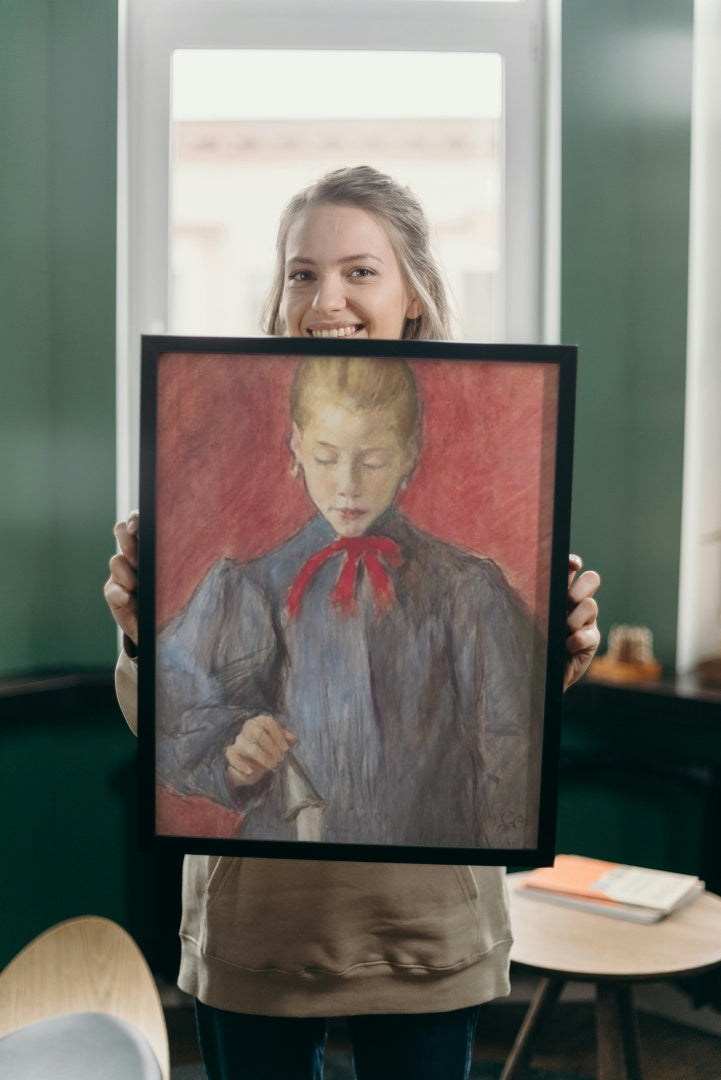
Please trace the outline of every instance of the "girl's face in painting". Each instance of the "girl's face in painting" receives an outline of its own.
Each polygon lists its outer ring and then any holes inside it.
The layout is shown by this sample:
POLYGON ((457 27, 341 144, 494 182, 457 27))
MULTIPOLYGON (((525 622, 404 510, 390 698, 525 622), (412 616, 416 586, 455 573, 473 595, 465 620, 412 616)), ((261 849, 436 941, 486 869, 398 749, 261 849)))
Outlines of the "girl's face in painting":
POLYGON ((285 283, 281 307, 288 336, 397 339, 401 337, 406 319, 421 315, 421 307, 405 281, 394 249, 385 228, 375 217, 359 207, 327 203, 310 208, 298 217, 288 232, 286 247, 285 283))
POLYGON ((403 480, 409 476, 415 462, 415 449, 409 445, 403 445, 393 425, 393 415, 390 410, 378 412, 355 412, 325 398, 314 405, 309 422, 302 430, 294 423, 290 447, 303 472, 307 491, 313 503, 340 537, 358 537, 364 534, 384 511, 390 507, 403 480))

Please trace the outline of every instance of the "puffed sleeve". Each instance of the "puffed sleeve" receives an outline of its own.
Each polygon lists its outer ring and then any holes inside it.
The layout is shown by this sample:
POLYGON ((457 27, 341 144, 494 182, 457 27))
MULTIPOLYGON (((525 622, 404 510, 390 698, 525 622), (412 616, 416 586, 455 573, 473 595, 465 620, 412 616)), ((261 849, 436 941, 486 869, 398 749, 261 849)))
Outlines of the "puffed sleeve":
POLYGON ((467 738, 482 760, 481 811, 486 842, 492 847, 513 848, 536 847, 537 841, 544 694, 545 648, 532 615, 492 560, 480 560, 474 583, 460 582, 456 595, 457 611, 453 622, 455 638, 454 652, 457 687, 467 738))
MULTIPOLYGON (((214 565, 199 585, 184 609, 159 633, 157 645, 156 700, 156 767, 159 783, 182 795, 201 795, 237 810, 239 801, 226 782, 224 752, 248 718, 259 713, 275 713, 279 671, 283 664, 283 653, 274 624, 272 606, 260 587, 250 579, 242 566, 225 558, 214 565)), ((245 790, 243 798, 251 802, 258 797, 260 784, 245 790)))

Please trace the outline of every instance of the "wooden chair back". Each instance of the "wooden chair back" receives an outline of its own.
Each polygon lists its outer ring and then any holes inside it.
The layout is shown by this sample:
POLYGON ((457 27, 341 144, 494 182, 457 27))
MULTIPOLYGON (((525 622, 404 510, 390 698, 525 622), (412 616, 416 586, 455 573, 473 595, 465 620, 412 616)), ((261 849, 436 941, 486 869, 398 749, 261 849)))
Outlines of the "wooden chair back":
POLYGON ((95 916, 82 916, 55 925, 30 942, 0 973, 0 1037, 36 1021, 75 1012, 96 1012, 112 1016, 131 1024, 144 1035, 154 1052, 164 1080, 169 1080, 170 1071, 167 1029, 162 1006, 154 979, 141 951, 127 932, 111 920, 95 916))

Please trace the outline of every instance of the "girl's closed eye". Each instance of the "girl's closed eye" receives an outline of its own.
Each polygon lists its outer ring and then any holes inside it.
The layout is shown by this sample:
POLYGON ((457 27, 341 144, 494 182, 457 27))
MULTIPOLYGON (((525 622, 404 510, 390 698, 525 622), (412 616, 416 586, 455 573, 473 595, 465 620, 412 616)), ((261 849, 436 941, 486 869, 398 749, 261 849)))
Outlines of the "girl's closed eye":
POLYGON ((389 457, 382 453, 374 452, 372 455, 364 456, 360 463, 365 471, 379 471, 388 467, 390 463, 389 457))

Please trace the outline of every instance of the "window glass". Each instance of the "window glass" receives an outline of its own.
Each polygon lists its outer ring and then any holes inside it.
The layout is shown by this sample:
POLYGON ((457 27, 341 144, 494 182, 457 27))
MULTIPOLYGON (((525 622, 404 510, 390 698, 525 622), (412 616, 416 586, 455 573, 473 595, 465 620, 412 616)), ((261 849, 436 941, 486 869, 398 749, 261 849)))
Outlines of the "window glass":
POLYGON ((429 212, 438 260, 445 266, 458 317, 454 334, 461 339, 522 341, 557 340, 558 242, 557 172, 559 0, 446 2, 424 0, 230 0, 124 0, 119 4, 118 185, 118 507, 121 514, 137 502, 141 334, 151 333, 258 334, 261 306, 270 282, 274 233, 280 209, 294 192, 331 168, 363 161, 385 170, 415 190, 429 212))
POLYGON ((172 68, 172 114, 169 330, 174 333, 249 335, 259 333, 259 315, 271 276, 275 230, 282 207, 291 195, 329 170, 347 165, 371 164, 410 186, 423 202, 431 223, 435 251, 445 270, 457 318, 457 337, 493 341, 503 334, 503 61, 497 54, 372 51, 175 50, 172 68))

